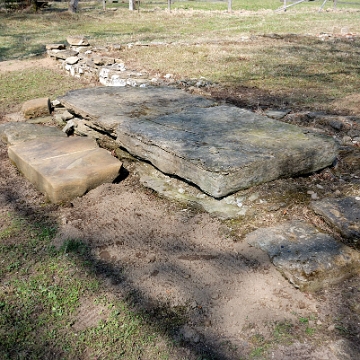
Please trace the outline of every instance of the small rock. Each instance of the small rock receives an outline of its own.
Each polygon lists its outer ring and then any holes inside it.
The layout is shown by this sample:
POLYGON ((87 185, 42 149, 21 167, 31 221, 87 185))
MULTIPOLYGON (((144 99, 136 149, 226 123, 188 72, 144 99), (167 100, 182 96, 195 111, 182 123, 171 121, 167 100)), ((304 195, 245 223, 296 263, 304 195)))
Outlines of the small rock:
POLYGON ((69 45, 76 46, 88 46, 89 44, 88 40, 83 36, 68 36, 67 39, 67 43, 68 41, 69 45))
POLYGON ((197 305, 196 301, 193 301, 190 305, 191 308, 194 309, 198 306, 197 305))
POLYGON ((64 126, 66 125, 66 122, 62 119, 62 115, 60 114, 55 114, 53 120, 54 118, 54 121, 57 125, 64 126))
POLYGON ((156 255, 154 254, 150 254, 148 257, 148 262, 151 263, 156 261, 156 255))
POLYGON ((65 61, 67 64, 72 65, 76 64, 79 60, 80 59, 76 56, 72 56, 67 58, 66 57, 65 61))
POLYGON ((50 115, 51 111, 51 106, 50 99, 48 98, 40 98, 36 99, 30 100, 24 103, 22 107, 22 111, 26 119, 36 118, 37 117, 46 116, 50 115))
POLYGON ((67 58, 72 56, 76 56, 78 55, 78 51, 72 50, 49 50, 48 53, 51 57, 56 57, 54 58, 64 60, 67 58))
POLYGON ((111 46, 111 50, 114 51, 122 50, 121 49, 121 44, 112 44, 111 46))
POLYGON ((56 99, 51 102, 53 108, 59 108, 63 107, 60 101, 56 99))
POLYGON ((352 142, 352 138, 349 136, 344 136, 342 139, 343 144, 348 144, 352 142))
POLYGON ((335 329, 335 325, 334 324, 330 325, 327 329, 329 331, 334 331, 335 329))
POLYGON ((74 115, 70 113, 70 112, 66 110, 61 116, 61 119, 65 121, 66 121, 70 120, 74 118, 74 115))
POLYGON ((56 44, 47 44, 46 47, 47 50, 53 50, 55 49, 62 50, 66 48, 65 45, 66 44, 60 43, 56 44))
POLYGON ((318 198, 318 197, 317 193, 313 193, 312 195, 311 193, 311 199, 313 200, 317 200, 318 198))
POLYGON ((63 129, 62 131, 68 135, 72 134, 73 133, 76 126, 76 124, 73 120, 69 120, 66 125, 63 129))

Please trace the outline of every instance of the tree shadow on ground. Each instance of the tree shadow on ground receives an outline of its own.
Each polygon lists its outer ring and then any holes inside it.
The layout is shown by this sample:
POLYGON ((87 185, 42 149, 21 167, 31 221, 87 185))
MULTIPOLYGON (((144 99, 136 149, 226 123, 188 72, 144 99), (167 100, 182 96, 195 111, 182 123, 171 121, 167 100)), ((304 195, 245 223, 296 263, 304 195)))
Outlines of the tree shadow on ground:
MULTIPOLYGON (((105 185, 101 188, 72 203, 60 205, 44 204, 44 198, 11 167, 4 156, 0 159, 6 171, 1 174, 2 179, 1 212, 9 212, 23 219, 29 227, 54 228, 58 225, 60 211, 68 208, 68 219, 73 230, 81 230, 77 236, 64 236, 60 251, 74 260, 76 273, 92 274, 107 290, 124 300, 131 312, 140 316, 147 325, 174 345, 176 357, 184 356, 188 359, 236 359, 240 357, 251 358, 250 350, 252 343, 245 350, 235 348, 238 343, 214 330, 195 338, 193 333, 189 338, 184 332, 184 326, 188 324, 196 328, 207 318, 209 309, 198 301, 193 307, 187 300, 201 298, 205 299, 214 297, 214 290, 211 280, 203 288, 197 286, 204 281, 203 273, 225 274, 225 282, 222 295, 226 298, 232 294, 237 285, 227 281, 234 272, 241 282, 249 275, 247 284, 267 276, 262 271, 264 263, 250 254, 229 249, 227 239, 222 239, 223 249, 213 245, 211 241, 220 235, 211 229, 207 231, 202 225, 212 226, 207 222, 201 222, 201 213, 184 211, 159 199, 149 192, 137 189, 138 184, 132 179, 124 179, 124 184, 105 185), (152 281, 168 282, 166 288, 178 289, 178 294, 185 294, 186 300, 177 305, 150 293, 152 281), (160 229, 166 217, 179 216, 173 221, 174 229, 156 234, 155 230, 160 229), (148 262, 147 256, 156 249, 148 247, 156 242, 161 236, 165 241, 157 247, 156 260, 148 262), (142 262, 147 270, 141 275, 134 276, 137 262, 142 262), (152 215, 143 221, 152 208, 163 209, 159 216, 152 215), (130 199, 135 200, 133 205, 121 206, 120 199, 126 202, 130 199), (108 217, 107 223, 96 224, 100 216, 104 218, 108 217), (204 267, 195 271, 197 261, 203 261, 204 267), (111 204, 106 202, 112 197, 116 197, 117 202, 111 204), (130 262, 124 257, 113 258, 127 252, 130 262), (203 236, 201 246, 193 241, 203 236), (100 204, 103 200, 105 208, 97 207, 96 201, 100 204), (115 204, 122 208, 122 212, 116 212, 115 204), (260 273, 258 278, 251 278, 254 273, 260 273), (173 277, 173 281, 169 283, 169 273, 173 277), (135 192, 135 198, 126 196, 135 192), (120 222, 119 228, 110 228, 120 222), (147 281, 150 287, 143 286, 147 281), (188 234, 188 238, 184 238, 183 234, 188 234), (188 285, 190 278, 193 285, 188 285), (24 185, 28 189, 24 193, 24 185), (135 267, 128 266, 133 263, 135 267), (202 295, 198 294, 200 288, 202 295)), ((41 337, 30 331, 27 335, 27 345, 22 344, 21 338, 17 338, 10 356, 35 353, 42 354, 55 359, 66 357, 67 351, 58 347, 57 342, 43 342, 41 337), (29 345, 29 336, 33 345, 29 345)), ((31 256, 31 244, 27 248, 27 257, 18 264, 17 272, 34 262, 45 262, 57 253, 49 243, 43 243, 31 256)), ((348 326, 342 328, 342 337, 347 338, 355 352, 358 348, 357 329, 348 326)), ((19 319, 19 312, 24 311, 19 298, 19 305, 14 307, 10 317, 14 320, 19 319)), ((15 330, 27 321, 25 314, 19 323, 8 323, 6 328, 15 330)), ((349 311, 340 305, 336 310, 339 319, 349 315, 349 311)), ((36 311, 31 313, 30 330, 41 318, 36 311)), ((257 318, 253 318, 254 313, 249 313, 251 323, 261 321, 262 316, 260 311, 257 318)), ((17 235, 24 244, 28 241, 18 233, 17 235)), ((71 325, 63 324, 64 328, 71 331, 71 325)), ((246 285, 242 291, 254 291, 246 285)), ((284 286, 284 292, 289 291, 290 286, 284 286)), ((0 297, 0 306, 6 303, 0 297)), ((16 235, 11 241, 18 242, 16 235)), ((236 317, 236 310, 230 317, 236 317)), ((268 308, 268 312, 274 311, 268 308)))

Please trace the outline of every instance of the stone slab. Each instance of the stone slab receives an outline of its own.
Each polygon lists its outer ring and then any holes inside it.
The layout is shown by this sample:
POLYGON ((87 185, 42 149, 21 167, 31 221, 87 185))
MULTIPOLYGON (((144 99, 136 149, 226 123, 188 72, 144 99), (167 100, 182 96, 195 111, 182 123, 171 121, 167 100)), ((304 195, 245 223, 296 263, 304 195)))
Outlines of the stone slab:
POLYGON ((286 177, 314 172, 332 164, 337 154, 336 144, 332 138, 304 131, 300 128, 261 116, 246 110, 226 105, 220 105, 203 97, 191 95, 179 89, 149 87, 151 88, 99 88, 72 91, 60 99, 64 106, 99 125, 116 136, 118 143, 132 154, 150 162, 164 173, 178 176, 198 186, 206 193, 216 198, 220 198, 245 188, 282 177, 286 177))
POLYGON ((123 119, 131 121, 136 119, 145 117, 149 119, 154 119, 161 115, 176 113, 183 111, 186 107, 195 106, 202 108, 208 107, 216 105, 216 103, 205 98, 191 95, 181 90, 167 87, 165 88, 158 87, 136 88, 101 87, 69 91, 65 96, 57 98, 71 113, 79 114, 85 119, 91 120, 108 132, 114 132, 118 125, 123 119))
POLYGON ((348 197, 336 199, 332 198, 324 199, 320 201, 315 201, 311 203, 311 208, 329 224, 338 230, 345 239, 351 244, 359 246, 360 238, 360 196, 358 197, 348 197))
POLYGON ((359 256, 358 252, 332 238, 331 236, 320 232, 312 226, 301 221, 290 221, 271 228, 261 228, 247 235, 246 239, 249 244, 266 252, 272 262, 276 267, 294 286, 303 290, 316 290, 325 286, 336 283, 353 274, 358 273, 360 269, 359 256))
POLYGON ((34 99, 24 102, 21 109, 26 119, 30 119, 50 115, 51 111, 51 106, 50 99, 48 98, 36 98, 38 99, 34 99))
POLYGON ((153 120, 141 119, 131 121, 121 120, 117 129, 117 141, 131 153, 148 161, 165 173, 176 175, 198 185, 204 192, 216 198, 223 197, 239 190, 282 177, 288 177, 313 172, 332 164, 336 156, 336 148, 334 140, 321 138, 313 134, 304 134, 300 128, 266 118, 245 110, 228 106, 205 108, 188 108, 181 113, 160 116, 153 120))
POLYGON ((118 177, 120 169, 122 165, 120 161, 111 155, 108 151, 99 148, 94 140, 85 138, 73 137, 74 138, 59 139, 51 138, 40 141, 36 140, 25 142, 10 146, 8 152, 10 158, 29 181, 33 183, 38 189, 48 197, 50 201, 57 203, 71 200, 76 197, 81 195, 103 183, 112 182, 118 177))
POLYGON ((203 193, 198 188, 176 178, 167 176, 156 169, 151 164, 138 161, 134 167, 136 172, 139 176, 141 184, 157 192, 159 195, 169 199, 178 201, 188 206, 202 209, 214 216, 223 220, 238 218, 246 215, 248 210, 248 206, 243 205, 243 203, 245 196, 239 195, 231 195, 221 199, 216 199, 203 193))
POLYGON ((0 140, 9 145, 12 145, 23 142, 37 139, 60 138, 66 138, 67 136, 62 131, 57 128, 53 127, 42 126, 35 124, 23 123, 17 122, 19 123, 8 123, 0 124, 0 140))

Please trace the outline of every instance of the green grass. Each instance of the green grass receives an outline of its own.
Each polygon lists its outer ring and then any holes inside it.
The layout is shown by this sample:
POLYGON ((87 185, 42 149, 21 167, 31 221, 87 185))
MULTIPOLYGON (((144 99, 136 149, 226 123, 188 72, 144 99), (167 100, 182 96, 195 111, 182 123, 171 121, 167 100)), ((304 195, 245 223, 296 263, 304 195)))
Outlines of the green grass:
POLYGON ((36 68, 32 69, 2 73, 0 71, 0 85, 0 89, 0 113, 10 112, 14 106, 21 104, 27 100, 46 96, 52 99, 52 100, 70 90, 85 87, 86 84, 70 77, 64 76, 64 73, 47 69, 36 68))
MULTIPOLYGON (((143 47, 138 45, 128 50, 126 46, 116 56, 122 59, 129 68, 144 70, 160 74, 172 73, 179 79, 204 77, 234 91, 235 100, 246 89, 260 89, 264 98, 271 98, 270 102, 277 106, 335 111, 334 101, 356 95, 360 86, 360 74, 357 63, 360 37, 349 39, 339 36, 342 28, 356 34, 360 32, 358 17, 360 9, 352 11, 346 10, 317 12, 319 2, 306 2, 285 13, 271 11, 281 3, 272 1, 234 1, 234 9, 248 7, 251 11, 238 10, 230 14, 226 11, 183 10, 174 8, 171 13, 165 10, 151 11, 157 4, 143 3, 148 7, 139 12, 131 12, 120 6, 116 12, 111 11, 103 12, 99 7, 73 15, 66 12, 59 12, 54 16, 54 10, 36 14, 20 14, 0 15, 0 20, 3 25, 0 29, 0 61, 22 58, 44 52, 46 43, 65 42, 68 34, 82 34, 87 36, 91 43, 99 45, 115 43, 124 44, 138 42, 146 43, 161 42, 171 45, 143 47), (321 33, 338 35, 324 40, 319 37, 321 33), (263 8, 267 10, 254 11, 263 8)), ((60 88, 47 90, 51 96, 77 86, 75 81, 67 79, 68 87, 59 75, 51 80, 51 74, 44 72, 35 82, 30 80, 40 73, 1 75, 1 83, 9 85, 0 94, 0 107, 12 100, 20 102, 38 94, 42 88, 59 81, 60 88), (37 81, 42 85, 36 86, 37 81)), ((222 2, 174 2, 173 7, 187 4, 200 5, 210 9, 222 2)), ((344 104, 338 111, 347 113, 348 109, 344 104)))
POLYGON ((17 218, 13 213, 6 216, 9 225, 1 230, 0 247, 2 257, 0 263, 1 290, 0 295, 0 359, 24 358, 29 359, 52 358, 68 359, 97 357, 109 359, 137 359, 146 353, 149 359, 157 359, 168 354, 172 344, 163 345, 162 330, 150 324, 146 314, 132 312, 127 302, 121 300, 106 290, 99 281, 95 263, 90 261, 91 257, 87 246, 77 240, 69 240, 57 251, 50 243, 57 229, 44 224, 29 224, 26 219, 17 218), (90 305, 105 313, 104 318, 82 329, 75 329, 79 309, 84 301, 88 303, 90 298, 90 305), (15 237, 18 241, 12 241, 15 237))

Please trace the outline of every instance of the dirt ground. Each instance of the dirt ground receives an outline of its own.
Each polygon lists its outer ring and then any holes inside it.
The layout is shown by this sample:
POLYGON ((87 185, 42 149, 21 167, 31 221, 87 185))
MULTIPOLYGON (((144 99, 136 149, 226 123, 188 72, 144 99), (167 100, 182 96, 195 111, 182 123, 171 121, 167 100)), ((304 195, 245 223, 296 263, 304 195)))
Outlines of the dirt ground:
MULTIPOLYGON (((244 240, 244 234, 261 226, 268 226, 277 222, 292 219, 304 219, 330 231, 307 207, 306 191, 321 183, 320 195, 340 190, 344 195, 352 192, 352 181, 340 181, 327 170, 308 177, 276 181, 250 190, 258 196, 258 205, 252 215, 240 221, 221 221, 198 209, 161 198, 154 192, 141 186, 131 162, 123 162, 129 174, 118 183, 102 185, 68 204, 52 205, 21 175, 8 159, 6 145, 0 144, 0 215, 11 211, 25 216, 47 218, 56 223, 59 229, 53 244, 59 246, 69 238, 78 239, 90 245, 92 256, 104 266, 104 282, 110 292, 125 299, 130 293, 135 302, 135 307, 146 311, 157 321, 160 307, 173 312, 181 310, 188 322, 170 336, 182 340, 183 347, 174 358, 196 359, 199 353, 209 354, 212 358, 225 359, 254 358, 256 349, 268 343, 267 351, 259 357, 268 359, 317 360, 360 359, 360 277, 353 277, 338 285, 313 293, 304 293, 293 287, 275 268, 263 252, 249 246, 244 240)), ((53 66, 49 59, 1 63, 0 72, 36 66, 53 66)), ((86 312, 80 312, 78 324, 95 320, 86 312)))

